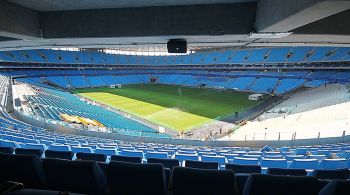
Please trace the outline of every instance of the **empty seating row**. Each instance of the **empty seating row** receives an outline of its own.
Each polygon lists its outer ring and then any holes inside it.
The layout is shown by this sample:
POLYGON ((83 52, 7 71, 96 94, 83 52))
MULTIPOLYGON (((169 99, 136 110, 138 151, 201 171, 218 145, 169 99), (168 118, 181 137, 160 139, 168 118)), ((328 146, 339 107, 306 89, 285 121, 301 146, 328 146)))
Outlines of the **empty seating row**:
POLYGON ((0 61, 11 62, 28 62, 58 64, 56 63, 73 64, 89 64, 112 65, 116 64, 125 65, 133 65, 137 64, 142 65, 177 65, 190 64, 194 65, 221 64, 229 64, 233 63, 237 64, 266 63, 279 63, 296 62, 347 61, 350 48, 346 47, 281 47, 276 48, 262 48, 238 50, 232 50, 212 52, 205 52, 193 53, 188 55, 170 56, 147 56, 129 55, 113 54, 101 52, 85 51, 71 51, 49 50, 42 49, 38 50, 5 51, 0 53, 0 61))
POLYGON ((242 177, 231 170, 211 170, 194 168, 176 167, 172 169, 171 177, 169 186, 167 187, 164 168, 162 164, 154 163, 146 164, 112 161, 103 168, 99 164, 94 161, 83 161, 85 160, 74 161, 58 159, 41 159, 36 156, 30 155, 16 155, 0 154, 0 182, 13 181, 23 183, 25 189, 40 189, 58 191, 68 191, 73 193, 92 194, 139 194, 143 193, 148 194, 161 195, 170 192, 175 195, 194 194, 209 194, 233 195, 243 193, 244 195, 267 194, 300 194, 315 195, 320 193, 324 195, 330 194, 334 194, 335 190, 341 190, 338 194, 345 193, 344 188, 348 190, 350 183, 344 181, 334 184, 337 180, 330 182, 317 180, 315 177, 299 176, 287 176, 251 174, 247 178, 243 177, 246 181, 240 184, 242 177), (340 185, 341 187, 334 189, 334 185, 340 185), (242 187, 241 192, 238 186, 242 187))

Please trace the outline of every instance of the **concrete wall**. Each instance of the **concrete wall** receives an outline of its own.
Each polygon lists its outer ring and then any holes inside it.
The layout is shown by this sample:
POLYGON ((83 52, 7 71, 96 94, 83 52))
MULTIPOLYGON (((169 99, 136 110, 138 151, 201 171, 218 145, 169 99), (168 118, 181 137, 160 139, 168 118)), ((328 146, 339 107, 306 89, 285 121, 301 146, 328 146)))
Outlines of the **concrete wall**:
POLYGON ((26 8, 6 2, 7 1, 0 1, 0 34, 10 36, 14 38, 36 37, 40 37, 39 14, 36 12, 26 8))

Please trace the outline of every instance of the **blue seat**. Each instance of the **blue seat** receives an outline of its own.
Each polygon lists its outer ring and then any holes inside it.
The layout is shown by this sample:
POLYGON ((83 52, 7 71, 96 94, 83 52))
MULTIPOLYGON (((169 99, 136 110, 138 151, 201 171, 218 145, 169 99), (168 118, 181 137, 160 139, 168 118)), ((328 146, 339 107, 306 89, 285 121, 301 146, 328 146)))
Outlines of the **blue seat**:
POLYGON ((234 164, 243 165, 258 165, 259 163, 259 159, 257 158, 249 158, 235 157, 232 163, 234 164))
POLYGON ((217 154, 213 152, 198 152, 198 156, 200 157, 204 155, 209 156, 216 156, 217 154))
POLYGON ((13 141, 4 140, 0 140, 0 146, 3 147, 8 147, 17 148, 21 148, 19 144, 13 141))
POLYGON ((49 147, 50 146, 55 144, 53 141, 49 140, 40 140, 40 143, 45 145, 49 147))
POLYGON ((109 156, 116 155, 117 154, 117 150, 115 149, 98 148, 96 148, 94 152, 98 154, 106 154, 104 155, 109 156))
POLYGON ((44 152, 44 151, 48 149, 48 147, 44 144, 39 144, 27 143, 26 146, 27 149, 38 149, 44 152))
POLYGON ((268 156, 279 156, 283 155, 279 152, 269 151, 271 152, 264 152, 263 156, 265 157, 268 156))
POLYGON ((199 159, 199 157, 195 154, 175 154, 175 158, 182 162, 186 161, 187 160, 191 160, 198 161, 199 159))
POLYGON ((247 152, 247 155, 257 155, 262 156, 263 154, 263 152, 259 151, 251 151, 247 152))
POLYGON ((340 169, 349 167, 347 165, 347 160, 345 159, 324 159, 324 160, 320 162, 319 167, 321 169, 340 169))
POLYGON ((234 158, 240 156, 238 154, 224 153, 219 154, 222 156, 226 156, 224 157, 228 160, 226 161, 233 161, 234 158))
POLYGON ((94 152, 92 148, 90 147, 73 146, 71 146, 71 151, 75 153, 81 152, 84 153, 92 153, 94 152))
POLYGON ((295 153, 297 155, 304 155, 305 156, 307 152, 307 148, 296 148, 295 153))
POLYGON ((309 155, 305 158, 314 159, 318 159, 316 160, 321 161, 327 158, 327 156, 325 155, 309 155))
POLYGON ((271 159, 281 159, 284 157, 281 155, 264 155, 264 158, 271 159))
POLYGON ((350 150, 348 150, 341 152, 342 153, 338 156, 341 158, 350 159, 350 150))
POLYGON ((329 157, 331 153, 331 151, 329 150, 318 150, 315 152, 319 155, 326 155, 324 156, 329 157))
POLYGON ((59 151, 71 151, 71 147, 68 145, 54 144, 52 145, 50 145, 49 148, 50 150, 59 151))
POLYGON ((289 168, 294 169, 318 169, 318 160, 316 159, 294 159, 289 166, 289 168))
POLYGON ((219 166, 227 164, 226 163, 226 158, 223 156, 209 156, 203 155, 201 158, 202 161, 209 162, 215 162, 219 164, 219 166))
POLYGON ((137 150, 124 150, 119 152, 118 151, 118 155, 125 156, 136 157, 140 157, 142 160, 144 156, 143 151, 137 150))
POLYGON ((165 159, 169 158, 169 156, 167 152, 148 152, 146 153, 145 154, 145 159, 154 158, 160 158, 165 159))
POLYGON ((261 149, 260 151, 263 152, 269 152, 273 151, 273 148, 269 147, 271 146, 266 145, 262 148, 261 149))
POLYGON ((191 151, 183 150, 179 150, 178 149, 177 154, 186 154, 193 155, 197 155, 196 151, 191 151))
POLYGON ((262 156, 263 155, 255 154, 247 154, 243 155, 243 158, 255 158, 259 159, 259 162, 261 160, 262 156))
POLYGON ((305 159, 305 156, 303 155, 286 155, 285 158, 287 161, 291 161, 295 159, 305 159))
POLYGON ((271 159, 263 158, 260 163, 261 168, 262 167, 273 168, 287 168, 287 160, 285 159, 271 159))
POLYGON ((169 150, 161 149, 163 150, 158 150, 158 152, 164 152, 168 153, 169 156, 173 156, 175 153, 175 151, 173 150, 169 150))

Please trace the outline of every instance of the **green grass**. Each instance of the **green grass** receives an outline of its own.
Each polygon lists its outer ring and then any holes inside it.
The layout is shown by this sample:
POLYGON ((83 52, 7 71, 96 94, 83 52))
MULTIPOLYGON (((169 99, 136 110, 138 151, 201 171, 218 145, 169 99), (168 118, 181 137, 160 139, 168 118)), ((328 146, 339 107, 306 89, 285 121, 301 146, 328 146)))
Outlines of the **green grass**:
POLYGON ((190 88, 186 87, 157 84, 139 85, 127 85, 120 89, 112 89, 105 87, 100 88, 78 89, 73 91, 90 99, 141 117, 158 124, 170 128, 178 130, 189 130, 224 116, 237 112, 242 112, 260 103, 255 101, 248 101, 248 93, 244 93, 228 91, 208 89, 190 88))

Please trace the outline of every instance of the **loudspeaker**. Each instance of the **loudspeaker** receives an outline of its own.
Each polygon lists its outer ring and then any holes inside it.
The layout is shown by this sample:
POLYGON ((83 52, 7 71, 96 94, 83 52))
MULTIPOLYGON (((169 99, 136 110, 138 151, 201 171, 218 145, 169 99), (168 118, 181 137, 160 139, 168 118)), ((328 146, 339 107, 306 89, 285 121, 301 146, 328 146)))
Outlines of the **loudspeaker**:
POLYGON ((168 41, 167 44, 168 53, 187 53, 187 41, 183 39, 172 39, 168 41))

